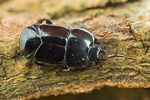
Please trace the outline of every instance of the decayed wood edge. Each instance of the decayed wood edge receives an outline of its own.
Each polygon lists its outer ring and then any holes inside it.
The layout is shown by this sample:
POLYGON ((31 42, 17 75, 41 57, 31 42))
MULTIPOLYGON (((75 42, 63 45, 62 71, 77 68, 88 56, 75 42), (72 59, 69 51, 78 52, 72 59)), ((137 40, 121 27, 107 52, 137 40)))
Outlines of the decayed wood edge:
MULTIPOLYGON (((93 66, 86 70, 83 70, 64 72, 59 68, 51 67, 52 68, 47 67, 40 69, 35 66, 30 62, 20 55, 18 57, 19 51, 19 47, 18 42, 19 36, 11 41, 4 41, 3 43, 8 42, 5 44, 10 44, 8 48, 11 52, 9 57, 6 55, 1 55, 2 65, 1 63, 1 68, 3 67, 6 73, 6 77, 2 69, 1 71, 0 84, 1 85, 0 90, 0 99, 24 99, 39 98, 40 96, 59 95, 59 94, 74 93, 90 92, 94 89, 99 89, 106 85, 107 86, 114 86, 128 88, 150 88, 150 77, 149 73, 150 59, 150 54, 149 50, 145 55, 145 49, 143 45, 146 45, 147 48, 149 45, 143 43, 148 40, 143 40, 143 42, 139 41, 140 39, 138 35, 142 34, 143 31, 138 32, 134 31, 134 26, 129 26, 125 24, 124 27, 120 27, 113 31, 111 35, 104 42, 102 46, 109 54, 107 60, 101 62, 94 66, 93 66), (136 40, 134 35, 137 35, 138 40, 136 40)), ((145 30, 146 28, 142 29, 145 30)), ((140 27, 139 28, 140 31, 140 27)))

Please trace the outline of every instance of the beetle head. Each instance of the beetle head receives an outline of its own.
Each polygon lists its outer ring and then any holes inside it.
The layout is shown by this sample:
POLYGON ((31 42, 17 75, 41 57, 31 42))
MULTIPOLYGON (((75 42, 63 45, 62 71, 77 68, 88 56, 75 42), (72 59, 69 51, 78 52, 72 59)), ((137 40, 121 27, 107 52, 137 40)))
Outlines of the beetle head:
POLYGON ((104 49, 100 48, 100 46, 96 44, 92 45, 89 49, 89 57, 92 61, 99 60, 106 60, 107 58, 107 53, 104 49))

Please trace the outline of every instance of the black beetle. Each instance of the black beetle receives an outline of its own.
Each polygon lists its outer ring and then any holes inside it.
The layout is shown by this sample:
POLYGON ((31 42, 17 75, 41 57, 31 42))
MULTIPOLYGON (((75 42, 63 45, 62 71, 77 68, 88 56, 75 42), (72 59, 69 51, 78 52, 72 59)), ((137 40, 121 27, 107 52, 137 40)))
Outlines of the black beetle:
POLYGON ((51 20, 47 18, 46 17, 43 21, 45 20, 46 22, 45 24, 41 22, 42 23, 34 24, 30 26, 29 26, 24 29, 20 38, 20 48, 22 52, 23 55, 28 59, 33 60, 36 65, 40 68, 44 66, 57 65, 66 67, 70 69, 80 69, 85 68, 92 64, 93 63, 98 60, 103 60, 107 59, 107 53, 107 52, 100 47, 101 42, 96 43, 98 41, 93 34, 86 30, 81 28, 73 28, 52 24, 51 20), (106 57, 103 57, 102 55, 103 53, 106 57))

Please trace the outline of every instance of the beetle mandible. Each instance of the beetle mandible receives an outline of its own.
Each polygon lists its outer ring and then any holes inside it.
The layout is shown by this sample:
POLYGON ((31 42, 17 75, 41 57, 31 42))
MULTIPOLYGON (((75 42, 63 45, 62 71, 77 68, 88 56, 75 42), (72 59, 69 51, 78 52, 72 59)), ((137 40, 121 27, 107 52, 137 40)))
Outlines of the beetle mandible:
POLYGON ((33 60, 36 65, 40 68, 41 68, 45 66, 52 66, 50 65, 57 66, 64 66, 70 69, 81 69, 86 68, 96 61, 99 60, 105 60, 108 58, 106 57, 101 56, 102 53, 106 55, 108 55, 106 51, 100 47, 101 42, 96 42, 98 41, 93 34, 86 30, 82 28, 71 28, 53 24, 51 20, 47 18, 46 18, 40 23, 34 24, 25 28, 22 33, 20 39, 20 48, 21 50, 23 55, 28 59, 33 60), (43 22, 45 19, 46 23, 44 24, 43 22))

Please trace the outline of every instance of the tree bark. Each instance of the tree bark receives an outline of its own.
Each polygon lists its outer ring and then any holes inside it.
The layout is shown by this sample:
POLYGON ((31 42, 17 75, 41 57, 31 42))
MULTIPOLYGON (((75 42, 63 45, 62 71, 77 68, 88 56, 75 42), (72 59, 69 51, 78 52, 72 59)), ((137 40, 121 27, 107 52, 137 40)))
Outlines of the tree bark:
POLYGON ((108 59, 105 61, 101 61, 96 64, 85 70, 78 70, 62 71, 62 69, 51 66, 45 67, 40 69, 34 65, 32 61, 28 61, 23 55, 22 57, 19 47, 19 39, 23 28, 33 23, 32 20, 37 20, 41 17, 29 16, 23 19, 23 15, 16 19, 16 15, 11 18, 6 17, 1 19, 0 34, 0 95, 0 99, 10 99, 14 100, 19 99, 26 100, 24 99, 38 98, 41 96, 57 95, 69 93, 77 94, 78 93, 89 92, 95 89, 99 89, 105 86, 109 86, 114 87, 114 86, 126 88, 150 88, 150 52, 149 48, 150 44, 149 21, 149 16, 144 14, 135 16, 133 15, 115 15, 117 14, 109 15, 101 15, 97 14, 96 17, 87 15, 83 17, 77 18, 73 18, 69 20, 65 21, 65 18, 53 22, 65 26, 77 27, 81 27, 88 30, 94 34, 98 39, 103 40, 102 46, 108 53, 108 59))

